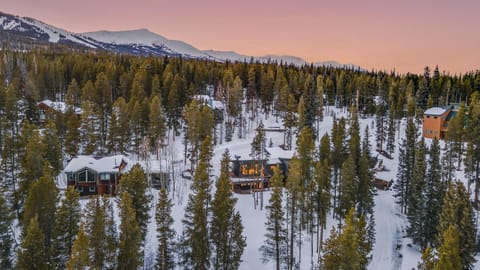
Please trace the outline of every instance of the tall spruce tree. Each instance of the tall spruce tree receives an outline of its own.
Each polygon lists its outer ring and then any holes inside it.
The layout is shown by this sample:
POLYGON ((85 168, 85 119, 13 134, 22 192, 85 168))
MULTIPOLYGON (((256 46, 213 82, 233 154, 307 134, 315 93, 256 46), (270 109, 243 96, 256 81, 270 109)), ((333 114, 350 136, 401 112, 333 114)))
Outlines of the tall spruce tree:
POLYGON ((140 227, 142 237, 142 241, 144 241, 146 235, 147 227, 150 217, 149 213, 151 206, 152 196, 147 192, 148 186, 147 178, 142 168, 139 164, 135 164, 129 172, 123 175, 118 189, 119 194, 123 194, 125 191, 129 193, 132 199, 133 203, 133 208, 135 209, 136 217, 137 222, 140 227))
POLYGON ((174 257, 175 251, 174 249, 175 245, 174 239, 175 235, 175 230, 172 228, 174 221, 171 215, 172 208, 173 204, 170 198, 168 198, 168 194, 166 190, 162 188, 160 191, 159 199, 157 205, 155 217, 156 221, 157 229, 157 237, 159 244, 157 252, 156 269, 166 270, 167 269, 174 269, 175 265, 174 257))
POLYGON ((55 218, 57 195, 58 192, 54 182, 53 176, 51 174, 51 169, 48 162, 45 162, 44 167, 43 174, 38 181, 33 183, 30 188, 28 196, 25 205, 25 210, 23 216, 24 234, 27 233, 29 223, 32 219, 36 219, 44 237, 44 249, 47 253, 45 255, 50 264, 51 247, 55 223, 56 218, 55 218))
POLYGON ((441 179, 440 150, 440 148, 438 140, 434 139, 429 151, 428 163, 429 165, 425 180, 425 188, 423 196, 425 204, 424 207, 425 214, 423 221, 425 225, 424 236, 427 244, 434 245, 436 241, 436 238, 439 221, 440 212, 442 208, 443 201, 446 185, 441 179))
POLYGON ((81 224, 78 231, 70 253, 68 261, 66 263, 66 270, 81 270, 88 269, 90 263, 89 254, 88 239, 85 233, 83 224, 81 224))
MULTIPOLYGON (((443 232, 447 230, 449 226, 455 226, 459 234, 460 255, 463 269, 473 269, 473 265, 476 260, 474 257, 476 253, 476 230, 475 226, 473 208, 468 195, 463 184, 460 182, 456 182, 450 184, 445 194, 443 205, 440 216, 440 221, 438 229, 439 232, 443 232)), ((438 242, 443 244, 444 240, 442 235, 438 235, 438 242)))
POLYGON ((237 224, 238 227, 233 226, 234 218, 236 213, 234 208, 236 201, 232 193, 229 178, 229 168, 230 158, 228 150, 226 150, 223 155, 220 174, 216 184, 216 190, 211 207, 212 219, 210 225, 210 237, 212 242, 213 264, 213 269, 236 269, 239 267, 241 255, 246 245, 245 240, 242 235, 243 226, 241 224, 237 224), (240 238, 234 239, 234 230, 240 230, 239 232, 240 238), (240 256, 231 257, 234 254, 240 254, 240 256), (240 250, 235 250, 234 248, 238 248, 240 250), (233 259, 239 259, 236 261, 233 259))
POLYGON ((182 222, 184 226, 182 237, 180 242, 181 254, 180 263, 188 267, 198 269, 208 269, 211 264, 210 257, 211 253, 208 229, 209 201, 210 185, 211 185, 208 172, 209 165, 211 157, 211 140, 209 136, 202 142, 200 154, 200 160, 196 169, 192 186, 193 191, 189 196, 185 212, 185 216, 182 222))
POLYGON ((345 222, 339 233, 333 228, 330 238, 326 242, 322 259, 321 264, 322 269, 331 270, 351 269, 354 270, 367 269, 369 261, 368 254, 371 250, 372 245, 368 240, 365 220, 362 215, 360 218, 356 218, 354 208, 351 208, 345 218, 345 222))
MULTIPOLYGON (((13 219, 13 214, 8 205, 3 195, 3 192, 1 192, 0 197, 0 269, 12 269, 12 254, 13 240, 13 236, 11 232, 11 227, 13 219)), ((1 187, 0 191, 2 191, 1 187)))
POLYGON ((81 211, 79 200, 79 194, 73 186, 69 186, 66 191, 59 207, 57 208, 56 213, 55 226, 53 234, 53 258, 56 269, 63 269, 72 252, 72 247, 78 232, 80 223, 81 211))
POLYGON ((407 215, 410 225, 407 230, 408 233, 415 243, 419 244, 423 248, 425 248, 427 244, 425 230, 425 222, 426 214, 424 193, 426 188, 426 184, 425 182, 427 166, 426 161, 426 151, 424 141, 422 139, 416 149, 415 154, 415 160, 411 182, 411 190, 408 195, 407 215))
POLYGON ((89 254, 90 262, 90 267, 94 269, 104 269, 106 268, 111 269, 116 267, 116 259, 118 255, 117 248, 117 237, 115 225, 113 218, 113 212, 111 204, 107 198, 95 197, 87 203, 85 209, 85 233, 88 239, 89 254))
POLYGON ((403 213, 407 213, 407 209, 409 202, 409 195, 411 191, 411 180, 413 176, 414 166, 415 162, 416 132, 416 128, 412 118, 407 118, 407 127, 405 133, 405 139, 403 139, 400 145, 399 154, 399 160, 397 176, 397 180, 394 185, 395 195, 397 202, 400 206, 403 213))
POLYGON ((266 208, 267 210, 267 220, 265 224, 267 232, 265 235, 266 239, 260 249, 262 253, 262 261, 267 262, 271 260, 275 262, 275 269, 279 270, 284 268, 286 262, 287 252, 287 232, 285 215, 282 204, 282 190, 283 186, 282 179, 282 174, 279 168, 275 167, 273 176, 270 180, 271 184, 272 192, 269 203, 266 208))
POLYGON ((460 251, 462 248, 459 244, 459 233, 454 225, 450 225, 446 230, 442 232, 442 242, 438 249, 438 261, 435 266, 433 270, 457 270, 466 269, 462 267, 462 261, 460 255, 460 251))
POLYGON ((130 194, 126 191, 124 191, 119 204, 120 214, 120 220, 119 248, 119 252, 117 266, 117 270, 123 270, 138 269, 142 262, 140 250, 142 243, 141 231, 136 219, 135 209, 133 207, 133 201, 130 194))
POLYGON ((18 250, 16 266, 16 269, 21 270, 42 270, 49 269, 49 263, 45 246, 45 237, 39 225, 37 217, 35 215, 28 223, 28 228, 26 231, 25 236, 21 244, 21 248, 18 250))

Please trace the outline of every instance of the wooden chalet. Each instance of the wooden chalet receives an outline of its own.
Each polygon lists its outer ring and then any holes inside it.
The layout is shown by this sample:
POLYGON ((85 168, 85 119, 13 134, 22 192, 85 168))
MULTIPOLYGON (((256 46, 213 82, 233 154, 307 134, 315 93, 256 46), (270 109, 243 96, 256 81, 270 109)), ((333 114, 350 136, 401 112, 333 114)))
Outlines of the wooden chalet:
POLYGON ((249 157, 247 153, 240 155, 236 153, 231 163, 230 182, 231 180, 232 190, 236 193, 249 193, 264 190, 270 188, 270 178, 273 174, 273 168, 278 166, 286 178, 288 171, 288 166, 289 162, 293 156, 293 151, 286 151, 278 147, 274 147, 272 148, 265 148, 269 155, 268 159, 259 160, 255 160, 249 157))
MULTIPOLYGON (((68 111, 69 107, 68 106, 65 102, 56 101, 52 101, 52 100, 47 99, 37 103, 38 117, 38 119, 40 123, 44 123, 47 119, 54 119, 55 115, 59 113, 64 114, 68 111)), ((82 111, 80 108, 74 108, 74 110, 77 115, 81 115, 82 111)))
POLYGON ((127 169, 128 159, 122 155, 117 155, 115 156, 102 157, 84 156, 79 156, 72 159, 64 170, 67 178, 67 185, 75 187, 81 196, 98 195, 114 195, 122 174, 127 169))
POLYGON ((445 107, 433 107, 428 109, 424 112, 423 121, 422 133, 423 137, 427 138, 431 138, 444 139, 445 135, 448 130, 448 122, 452 117, 456 115, 457 111, 455 110, 453 106, 449 106, 445 107))

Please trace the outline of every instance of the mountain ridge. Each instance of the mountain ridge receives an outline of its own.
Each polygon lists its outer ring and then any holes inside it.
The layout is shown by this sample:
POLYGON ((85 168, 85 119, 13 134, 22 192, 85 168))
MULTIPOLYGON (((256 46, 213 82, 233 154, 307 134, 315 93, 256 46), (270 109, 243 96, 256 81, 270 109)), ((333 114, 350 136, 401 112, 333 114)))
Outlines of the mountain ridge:
POLYGON ((192 45, 180 40, 173 40, 144 28, 118 31, 103 30, 83 33, 74 33, 33 18, 26 17, 22 17, 5 13, 0 10, 0 31, 9 34, 0 39, 1 42, 10 42, 12 36, 31 42, 35 42, 57 44, 104 50, 116 53, 124 53, 138 55, 169 56, 180 56, 188 58, 194 58, 218 61, 250 61, 251 59, 262 62, 269 62, 274 61, 301 66, 306 65, 360 68, 352 64, 343 64, 336 61, 316 62, 315 63, 309 62, 300 57, 288 55, 278 55, 270 54, 262 56, 255 56, 240 54, 234 51, 201 50, 192 45))

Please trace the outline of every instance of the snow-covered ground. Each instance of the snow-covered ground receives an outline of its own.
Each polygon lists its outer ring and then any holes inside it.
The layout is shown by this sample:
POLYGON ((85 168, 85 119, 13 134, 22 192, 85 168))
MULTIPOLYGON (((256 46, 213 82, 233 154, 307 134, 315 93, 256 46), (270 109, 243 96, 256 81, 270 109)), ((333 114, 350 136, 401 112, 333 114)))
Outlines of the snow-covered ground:
MULTIPOLYGON (((410 270, 416 267, 421 257, 420 248, 411 244, 411 240, 406 235, 406 230, 408 223, 406 218, 401 212, 393 196, 393 191, 378 191, 375 197, 375 206, 374 210, 375 220, 376 237, 372 252, 372 259, 369 265, 369 269, 381 269, 410 270)), ((242 217, 247 246, 243 255, 240 269, 274 269, 273 263, 262 264, 261 253, 259 249, 264 240, 266 215, 266 208, 254 207, 254 199, 252 195, 246 195, 234 194, 238 200, 236 206, 242 217)), ((184 167, 183 163, 178 165, 175 176, 175 190, 171 190, 170 195, 174 203, 173 210, 174 226, 178 236, 183 229, 182 221, 184 214, 184 210, 190 190, 191 180, 180 178, 180 172, 184 167)), ((225 149, 229 149, 231 157, 237 152, 245 152, 245 149, 249 149, 258 122, 253 122, 247 127, 246 138, 238 139, 236 133, 231 142, 220 144, 215 147, 212 161, 214 180, 218 177, 220 160, 225 149)), ((154 221, 155 205, 151 205, 151 221, 148 228, 145 250, 145 265, 147 269, 154 263, 157 244, 155 220, 154 221)), ((395 152, 392 160, 379 156, 388 171, 378 172, 377 177, 387 180, 396 178, 398 159, 398 143, 404 135, 405 121, 402 121, 395 152)), ((330 133, 333 125, 333 118, 347 117, 345 110, 330 108, 325 113, 324 121, 320 122, 318 128, 320 137, 327 132, 330 133)), ((300 269, 311 269, 310 236, 304 233, 300 269)), ((170 150, 174 155, 171 160, 184 160, 183 153, 184 149, 182 137, 178 137, 170 142, 170 150)), ((371 135, 370 140, 372 147, 372 155, 376 155, 374 148, 375 142, 373 118, 360 118, 361 136, 367 124, 371 135)), ((274 132, 266 134, 276 147, 283 142, 283 134, 274 132)), ((267 119, 261 119, 266 127, 281 126, 281 120, 271 116, 267 119)), ((330 214, 327 222, 326 237, 336 222, 330 214)), ((263 194, 263 206, 267 205, 270 197, 270 192, 266 190, 263 194)), ((151 192, 156 203, 158 199, 158 192, 152 188, 151 192)), ((313 262, 317 262, 318 256, 314 247, 313 262)), ((480 269, 480 263, 476 264, 476 269, 480 269)), ((462 172, 458 172, 458 176, 462 177, 462 172)))

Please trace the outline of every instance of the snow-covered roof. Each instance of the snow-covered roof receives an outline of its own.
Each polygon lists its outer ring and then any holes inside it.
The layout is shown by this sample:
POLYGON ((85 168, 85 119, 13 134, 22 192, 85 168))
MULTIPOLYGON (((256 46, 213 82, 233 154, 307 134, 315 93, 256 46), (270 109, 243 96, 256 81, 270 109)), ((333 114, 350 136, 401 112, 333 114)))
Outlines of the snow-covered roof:
POLYGON ((224 110, 224 104, 220 101, 214 99, 214 98, 207 95, 195 95, 193 98, 196 100, 204 102, 212 109, 224 110))
POLYGON ((137 163, 143 168, 146 173, 157 174, 170 171, 169 170, 171 165, 165 160, 156 160, 152 159, 154 160, 143 161, 139 161, 135 162, 137 163))
POLYGON ((73 158, 68 164, 64 170, 66 172, 76 172, 85 168, 92 170, 98 173, 105 172, 110 173, 114 172, 118 172, 121 163, 123 159, 127 164, 131 162, 129 162, 128 158, 122 155, 109 156, 100 158, 92 156, 80 155, 80 156, 73 158))
MULTIPOLYGON (((265 150, 270 154, 267 162, 270 163, 279 163, 281 158, 282 159, 291 159, 294 155, 295 152, 292 150, 285 150, 279 147, 267 147, 265 150)), ((251 148, 242 148, 240 151, 240 149, 234 152, 232 152, 232 160, 235 160, 237 156, 241 160, 250 160, 253 158, 250 156, 251 148)))
MULTIPOLYGON (((67 104, 64 102, 57 101, 53 101, 48 99, 46 99, 37 103, 40 104, 44 104, 52 109, 62 113, 66 113, 69 108, 67 104)), ((82 114, 82 109, 80 108, 75 107, 74 110, 76 114, 82 114)))
POLYGON ((428 109, 423 113, 426 115, 439 116, 443 114, 448 111, 448 108, 440 107, 433 107, 428 109))

